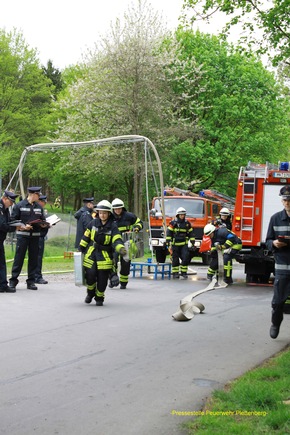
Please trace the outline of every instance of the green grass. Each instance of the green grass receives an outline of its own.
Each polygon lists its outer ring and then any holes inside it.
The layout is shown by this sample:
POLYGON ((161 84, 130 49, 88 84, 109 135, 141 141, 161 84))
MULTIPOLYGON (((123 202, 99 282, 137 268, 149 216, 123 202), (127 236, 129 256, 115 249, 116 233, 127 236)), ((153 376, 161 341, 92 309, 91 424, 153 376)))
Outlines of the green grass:
POLYGON ((261 366, 247 373, 238 379, 230 383, 222 390, 215 390, 211 398, 201 412, 199 417, 193 421, 185 423, 182 425, 189 435, 210 435, 215 434, 219 435, 230 434, 252 435, 253 434, 274 434, 281 435, 290 434, 290 348, 288 347, 285 351, 280 353, 266 362, 261 366))
MULTIPOLYGON (((68 239, 67 235, 50 239, 45 242, 45 245, 42 270, 44 274, 54 272, 68 272, 74 270, 74 262, 73 258, 65 258, 64 252, 67 252, 68 239)), ((7 264, 7 269, 8 277, 11 273, 11 269, 15 252, 15 243, 13 244, 5 244, 5 249, 7 264)), ((27 267, 27 255, 21 272, 26 273, 27 267)), ((74 246, 74 242, 75 236, 70 236, 69 246, 74 246)), ((68 252, 74 251, 73 249, 68 252)))

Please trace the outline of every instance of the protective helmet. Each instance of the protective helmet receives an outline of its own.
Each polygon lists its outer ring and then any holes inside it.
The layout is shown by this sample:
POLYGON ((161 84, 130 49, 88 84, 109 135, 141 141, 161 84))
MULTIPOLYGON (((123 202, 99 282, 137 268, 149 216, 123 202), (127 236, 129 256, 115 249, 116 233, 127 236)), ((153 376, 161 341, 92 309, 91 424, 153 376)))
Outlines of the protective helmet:
POLYGON ((228 208, 224 207, 220 210, 220 215, 230 215, 230 212, 228 208))
POLYGON ((207 224, 204 228, 204 235, 208 236, 214 232, 216 228, 213 224, 207 224))
POLYGON ((99 211, 99 210, 103 211, 107 211, 112 212, 112 207, 110 202, 106 200, 103 200, 99 202, 94 208, 94 210, 99 211))
POLYGON ((180 214, 186 214, 186 210, 182 207, 179 207, 176 211, 176 216, 178 216, 180 214))
POLYGON ((112 202, 112 207, 113 209, 118 208, 124 208, 124 203, 121 199, 117 198, 115 198, 112 202))

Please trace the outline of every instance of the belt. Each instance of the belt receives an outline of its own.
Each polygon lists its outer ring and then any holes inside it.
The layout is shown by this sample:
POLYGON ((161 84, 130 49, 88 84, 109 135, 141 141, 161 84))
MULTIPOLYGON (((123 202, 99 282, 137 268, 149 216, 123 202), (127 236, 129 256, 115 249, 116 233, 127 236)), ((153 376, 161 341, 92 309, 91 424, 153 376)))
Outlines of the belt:
POLYGON ((32 233, 29 231, 21 231, 17 230, 16 233, 16 235, 19 235, 27 237, 34 236, 40 236, 40 232, 32 232, 32 233))

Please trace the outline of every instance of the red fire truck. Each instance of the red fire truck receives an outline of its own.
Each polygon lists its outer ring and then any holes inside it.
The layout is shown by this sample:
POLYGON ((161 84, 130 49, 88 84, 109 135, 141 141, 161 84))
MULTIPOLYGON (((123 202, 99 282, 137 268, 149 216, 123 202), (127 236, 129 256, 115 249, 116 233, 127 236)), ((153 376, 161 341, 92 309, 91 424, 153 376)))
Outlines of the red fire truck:
POLYGON ((272 253, 266 249, 265 241, 270 217, 276 212, 283 209, 279 192, 283 185, 290 184, 290 168, 288 162, 282 162, 277 165, 268 163, 264 164, 260 164, 249 162, 246 167, 241 167, 238 180, 235 209, 233 220, 233 231, 241 238, 243 247, 237 257, 237 261, 245 264, 246 279, 248 283, 268 283, 270 276, 274 271, 274 259, 272 253))
MULTIPOLYGON (((209 263, 209 253, 199 253, 199 250, 203 236, 203 229, 205 225, 213 220, 218 215, 221 208, 226 207, 233 209, 234 199, 228 196, 213 190, 205 190, 201 191, 197 194, 190 191, 177 188, 166 187, 164 193, 164 201, 166 222, 165 225, 167 227, 169 223, 175 216, 176 210, 180 207, 184 207, 187 212, 186 217, 191 223, 194 229, 195 239, 195 249, 194 256, 201 256, 204 265, 209 263)), ((152 207, 150 211, 149 229, 150 233, 150 248, 154 252, 157 262, 164 263, 169 252, 165 247, 166 235, 164 229, 164 225, 161 210, 161 197, 154 197, 152 203, 152 207)))

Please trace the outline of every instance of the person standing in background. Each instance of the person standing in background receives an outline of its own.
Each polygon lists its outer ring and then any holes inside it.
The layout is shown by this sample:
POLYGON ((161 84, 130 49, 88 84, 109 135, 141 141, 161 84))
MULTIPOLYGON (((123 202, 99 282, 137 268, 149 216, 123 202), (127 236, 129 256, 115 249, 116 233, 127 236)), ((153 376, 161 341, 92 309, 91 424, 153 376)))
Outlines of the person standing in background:
POLYGON ((10 215, 9 208, 15 203, 15 199, 19 196, 12 192, 5 190, 3 195, 0 201, 0 292, 2 293, 6 292, 7 293, 14 293, 16 290, 8 286, 7 275, 7 270, 5 253, 4 244, 7 234, 11 228, 9 225, 10 219, 10 215))
POLYGON ((91 221, 93 217, 92 213, 94 212, 94 197, 87 197, 89 198, 84 198, 83 201, 84 205, 74 214, 74 216, 77 221, 77 225, 75 243, 75 248, 79 249, 78 248, 81 240, 88 225, 91 221))
POLYGON ((16 229, 16 235, 17 239, 16 248, 12 270, 12 274, 8 284, 15 292, 18 281, 18 276, 20 275, 23 265, 26 253, 28 250, 28 266, 27 289, 32 290, 36 290, 38 289, 35 283, 35 275, 37 267, 41 221, 45 222, 44 210, 38 202, 41 192, 41 187, 28 187, 28 197, 14 205, 11 215, 11 219, 21 221, 21 223, 16 229))

